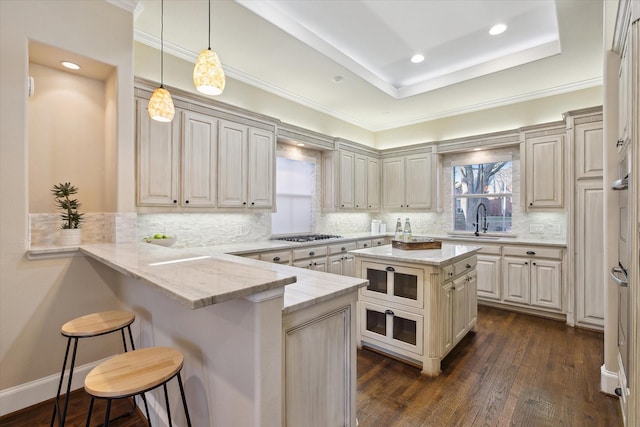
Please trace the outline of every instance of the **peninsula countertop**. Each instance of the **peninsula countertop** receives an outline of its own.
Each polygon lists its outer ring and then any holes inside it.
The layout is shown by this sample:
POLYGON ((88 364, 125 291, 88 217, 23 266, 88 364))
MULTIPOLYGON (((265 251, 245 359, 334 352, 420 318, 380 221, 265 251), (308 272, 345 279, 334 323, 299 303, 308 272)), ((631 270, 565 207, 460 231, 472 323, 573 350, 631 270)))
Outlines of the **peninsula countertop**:
POLYGON ((187 249, 173 249, 145 243, 107 243, 103 244, 81 245, 80 251, 123 274, 140 280, 154 287, 170 298, 194 309, 282 287, 297 281, 295 272, 271 268, 276 265, 265 263, 259 267, 240 263, 221 255, 207 255, 187 249))
POLYGON ((397 261, 439 266, 449 264, 458 261, 475 254, 481 250, 480 246, 459 245, 443 243, 441 249, 409 250, 405 250, 394 248, 390 245, 386 245, 349 251, 356 256, 365 256, 369 258, 373 258, 390 261, 397 261))

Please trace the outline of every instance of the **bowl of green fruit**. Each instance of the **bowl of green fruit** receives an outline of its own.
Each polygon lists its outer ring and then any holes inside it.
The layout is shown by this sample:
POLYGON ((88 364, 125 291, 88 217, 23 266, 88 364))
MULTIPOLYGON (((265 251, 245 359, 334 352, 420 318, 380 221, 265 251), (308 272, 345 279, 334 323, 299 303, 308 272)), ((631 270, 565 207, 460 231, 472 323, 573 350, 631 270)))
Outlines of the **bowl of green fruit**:
POLYGON ((144 240, 148 243, 150 243, 162 246, 168 247, 173 245, 176 240, 176 236, 169 236, 165 234, 161 233, 157 233, 153 235, 145 237, 144 240))

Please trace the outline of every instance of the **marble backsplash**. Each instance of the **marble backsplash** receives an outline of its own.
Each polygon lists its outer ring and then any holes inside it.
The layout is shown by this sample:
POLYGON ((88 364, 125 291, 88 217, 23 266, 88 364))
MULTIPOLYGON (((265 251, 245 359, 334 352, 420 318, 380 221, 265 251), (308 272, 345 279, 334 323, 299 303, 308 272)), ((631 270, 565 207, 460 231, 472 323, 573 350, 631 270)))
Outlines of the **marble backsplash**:
MULTIPOLYGON (((136 238, 136 231, 137 225, 136 221, 137 213, 87 213, 83 216, 84 220, 81 225, 82 233, 82 243, 95 243, 106 242, 121 243, 134 241, 136 238)), ((37 214, 29 214, 29 233, 28 237, 29 247, 55 246, 57 243, 61 222, 59 214, 51 213, 41 213, 37 214)))

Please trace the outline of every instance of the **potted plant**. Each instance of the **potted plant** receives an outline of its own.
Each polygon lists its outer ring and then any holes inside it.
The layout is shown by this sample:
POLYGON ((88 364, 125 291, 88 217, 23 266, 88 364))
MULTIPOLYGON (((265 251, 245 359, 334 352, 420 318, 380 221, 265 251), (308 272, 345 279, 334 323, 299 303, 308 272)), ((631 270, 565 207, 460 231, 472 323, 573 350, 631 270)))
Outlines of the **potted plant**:
POLYGON ((77 212, 81 205, 77 199, 69 197, 77 193, 79 189, 67 182, 54 185, 51 191, 55 198, 56 207, 62 210, 60 217, 63 221, 61 227, 59 243, 63 246, 76 246, 81 244, 81 232, 79 226, 83 220, 83 213, 77 212))

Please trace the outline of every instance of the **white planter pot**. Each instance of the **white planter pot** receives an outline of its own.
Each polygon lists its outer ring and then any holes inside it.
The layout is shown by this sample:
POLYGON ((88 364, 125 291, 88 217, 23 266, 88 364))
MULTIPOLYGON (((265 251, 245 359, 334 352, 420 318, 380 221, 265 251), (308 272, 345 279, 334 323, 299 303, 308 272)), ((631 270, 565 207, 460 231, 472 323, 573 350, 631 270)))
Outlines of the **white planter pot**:
POLYGON ((59 240, 58 242, 60 246, 78 246, 82 243, 81 229, 60 229, 59 240))

